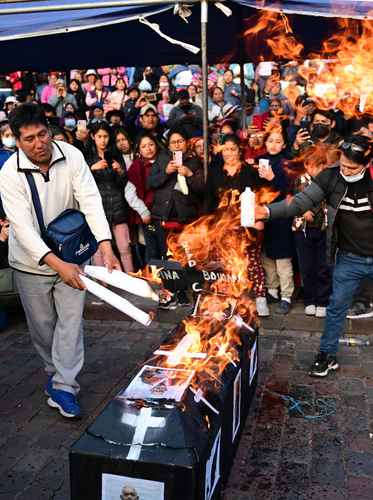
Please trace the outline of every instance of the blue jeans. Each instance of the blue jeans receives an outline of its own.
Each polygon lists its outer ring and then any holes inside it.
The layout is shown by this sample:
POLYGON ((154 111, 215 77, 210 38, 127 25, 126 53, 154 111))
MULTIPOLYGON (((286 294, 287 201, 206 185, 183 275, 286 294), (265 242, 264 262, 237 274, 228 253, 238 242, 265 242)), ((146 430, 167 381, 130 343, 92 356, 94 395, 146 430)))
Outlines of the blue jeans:
POLYGON ((324 331, 320 341, 320 351, 332 354, 336 354, 339 346, 339 338, 344 329, 346 315, 348 310, 351 305, 354 295, 363 279, 366 278, 373 279, 373 257, 364 257, 349 253, 339 253, 337 259, 333 275, 333 290, 327 310, 324 331))

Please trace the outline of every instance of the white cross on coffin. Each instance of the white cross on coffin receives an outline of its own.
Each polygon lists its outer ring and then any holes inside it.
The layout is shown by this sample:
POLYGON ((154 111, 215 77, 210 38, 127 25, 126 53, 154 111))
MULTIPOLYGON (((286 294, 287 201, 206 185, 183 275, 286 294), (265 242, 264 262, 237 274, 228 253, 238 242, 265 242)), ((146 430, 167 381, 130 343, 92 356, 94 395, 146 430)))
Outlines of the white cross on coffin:
POLYGON ((186 334, 180 341, 177 345, 173 350, 163 350, 159 349, 153 352, 158 355, 166 356, 170 365, 175 365, 179 363, 183 357, 200 359, 204 359, 207 357, 207 353, 193 352, 189 352, 189 350, 193 344, 195 340, 194 336, 190 334, 186 334))
POLYGON ((135 427, 135 430, 130 449, 127 456, 127 459, 132 460, 138 460, 140 455, 143 442, 148 428, 161 428, 165 426, 166 420, 164 417, 156 417, 152 416, 152 408, 147 407, 141 408, 140 413, 136 415, 128 413, 124 413, 122 417, 121 422, 130 426, 135 427))

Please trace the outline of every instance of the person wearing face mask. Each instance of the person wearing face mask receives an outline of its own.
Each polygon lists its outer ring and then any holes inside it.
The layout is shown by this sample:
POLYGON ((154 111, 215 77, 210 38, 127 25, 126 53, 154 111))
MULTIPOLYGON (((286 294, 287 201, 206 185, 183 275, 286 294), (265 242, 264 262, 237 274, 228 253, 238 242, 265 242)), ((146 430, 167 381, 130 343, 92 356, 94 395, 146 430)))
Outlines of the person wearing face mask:
POLYGON ((0 156, 0 169, 8 158, 15 152, 16 146, 16 140, 7 121, 0 126, 0 137, 1 141, 0 156))
POLYGON ((168 128, 174 128, 176 127, 183 130, 189 138, 201 135, 202 123, 203 115, 201 107, 190 102, 189 92, 185 89, 183 89, 178 92, 178 104, 171 110, 167 124, 168 128))
POLYGON ((339 147, 338 146, 342 143, 342 138, 336 133, 335 128, 336 124, 335 115, 332 111, 317 109, 312 114, 308 129, 303 126, 301 126, 297 133, 293 146, 293 152, 296 154, 308 146, 322 142, 322 143, 339 147))
POLYGON ((372 149, 370 140, 365 137, 351 136, 340 145, 341 156, 336 165, 321 172, 303 192, 296 195, 290 202, 284 201, 266 206, 256 206, 256 219, 273 219, 299 216, 315 207, 325 199, 328 205, 327 250, 329 258, 335 263, 333 278, 333 290, 326 313, 324 331, 320 341, 320 350, 310 370, 310 376, 325 377, 331 371, 337 370, 339 366, 336 355, 339 347, 339 338, 344 329, 346 314, 352 302, 354 295, 363 279, 373 279, 373 168, 371 164, 372 149))

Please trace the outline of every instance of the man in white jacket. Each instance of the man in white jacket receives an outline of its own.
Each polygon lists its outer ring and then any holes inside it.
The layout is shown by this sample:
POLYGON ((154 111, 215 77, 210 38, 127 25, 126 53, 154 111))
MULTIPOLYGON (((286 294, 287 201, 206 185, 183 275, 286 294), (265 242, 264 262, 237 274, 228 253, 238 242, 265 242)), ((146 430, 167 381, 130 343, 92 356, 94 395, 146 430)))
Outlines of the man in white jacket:
POLYGON ((120 269, 120 265, 112 251, 110 230, 104 212, 100 195, 91 173, 80 151, 67 143, 52 140, 43 110, 38 105, 25 104, 16 108, 9 117, 10 126, 15 137, 18 149, 7 161, 0 172, 0 191, 5 211, 10 222, 9 251, 9 264, 15 271, 15 280, 25 312, 32 341, 43 361, 49 378, 45 388, 49 397, 48 404, 58 409, 64 417, 80 417, 80 408, 76 399, 79 388, 76 378, 83 365, 84 355, 82 320, 85 296, 85 287, 80 277, 81 270, 78 265, 65 262, 52 252, 41 236, 29 186, 25 174, 31 172, 35 181, 46 226, 65 209, 78 208, 82 211, 98 243, 108 270, 120 269))

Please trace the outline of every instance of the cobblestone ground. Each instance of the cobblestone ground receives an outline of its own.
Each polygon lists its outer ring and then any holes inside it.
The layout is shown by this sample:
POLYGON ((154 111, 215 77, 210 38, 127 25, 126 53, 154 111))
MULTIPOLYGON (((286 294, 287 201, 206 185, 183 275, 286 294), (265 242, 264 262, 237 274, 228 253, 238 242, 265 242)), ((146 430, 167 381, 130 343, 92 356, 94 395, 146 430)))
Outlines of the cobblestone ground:
MULTIPOLYGON (((256 398, 249 414, 224 498, 228 500, 335 499, 371 500, 373 496, 373 451, 371 433, 373 429, 373 348, 343 348, 340 359, 343 364, 341 371, 326 380, 313 380, 305 374, 317 348, 317 337, 302 333, 269 331, 262 331, 261 346, 260 379, 256 398), (284 394, 291 394, 312 403, 320 396, 335 400, 337 413, 324 421, 310 422, 289 414, 284 403, 269 393, 266 389, 284 394)), ((81 404, 87 416, 79 422, 67 421, 47 406, 43 388, 45 377, 38 358, 31 345, 25 324, 20 320, 0 336, 0 500, 69 500, 68 448, 106 403, 128 380, 133 370, 161 340, 173 325, 160 322, 148 330, 134 323, 122 321, 86 321, 87 356, 85 367, 80 378, 82 389, 81 404)))
POLYGON ((248 417, 230 477, 224 500, 363 500, 373 499, 373 347, 362 348, 343 346, 339 356, 341 367, 340 372, 331 374, 327 379, 315 380, 306 374, 318 347, 318 336, 308 336, 303 333, 270 331, 263 330, 261 338, 260 379, 255 402, 248 417), (335 402, 336 413, 326 419, 309 421, 289 413, 283 401, 271 393, 290 394, 301 400, 310 402, 312 412, 316 399, 321 398, 335 402))

